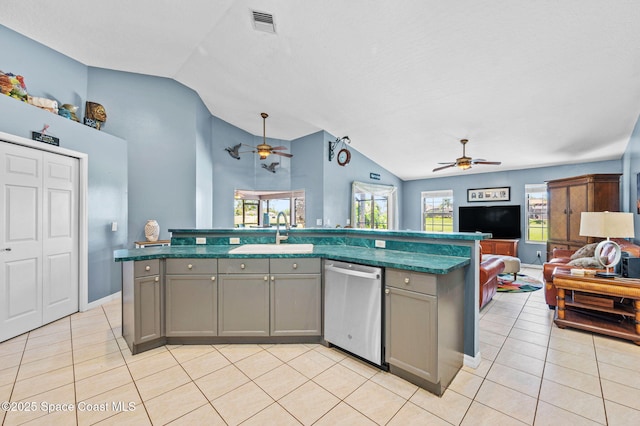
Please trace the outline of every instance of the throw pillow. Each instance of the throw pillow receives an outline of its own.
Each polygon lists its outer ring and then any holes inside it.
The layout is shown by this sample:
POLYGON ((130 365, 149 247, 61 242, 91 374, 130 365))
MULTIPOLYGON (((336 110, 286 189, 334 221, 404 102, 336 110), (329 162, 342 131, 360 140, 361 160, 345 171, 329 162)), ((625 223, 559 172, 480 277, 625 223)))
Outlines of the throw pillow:
POLYGON ((583 257, 581 258, 575 259, 569 262, 567 265, 576 267, 585 268, 602 268, 602 266, 597 260, 595 257, 583 257))
POLYGON ((595 249, 598 243, 591 243, 593 244, 588 244, 584 246, 575 252, 570 258, 573 260, 581 258, 589 257, 593 257, 594 255, 595 249))

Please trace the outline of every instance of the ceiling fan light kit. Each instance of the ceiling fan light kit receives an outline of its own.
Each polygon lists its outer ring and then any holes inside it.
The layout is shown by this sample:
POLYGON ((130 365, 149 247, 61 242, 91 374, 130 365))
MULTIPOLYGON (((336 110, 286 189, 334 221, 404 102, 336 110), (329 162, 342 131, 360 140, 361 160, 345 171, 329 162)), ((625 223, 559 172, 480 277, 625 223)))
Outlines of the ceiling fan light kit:
POLYGON ((280 146, 272 147, 266 143, 266 119, 269 115, 264 112, 260 114, 263 119, 263 142, 255 147, 253 146, 241 143, 234 146, 225 148, 231 157, 240 160, 240 154, 248 152, 257 153, 261 161, 264 160, 270 155, 277 155, 290 158, 294 155, 283 152, 279 152, 288 149, 284 146, 280 146), (239 151, 242 145, 252 149, 248 151, 239 151))
POLYGON ((462 170, 466 170, 470 169, 474 165, 478 164, 491 165, 500 165, 501 162, 492 161, 488 161, 484 159, 475 159, 466 156, 466 145, 469 141, 466 139, 461 139, 460 142, 463 146, 463 152, 461 157, 457 158, 455 162, 439 163, 440 164, 444 164, 444 166, 438 167, 433 169, 433 172, 439 171, 445 169, 452 167, 456 167, 462 170))

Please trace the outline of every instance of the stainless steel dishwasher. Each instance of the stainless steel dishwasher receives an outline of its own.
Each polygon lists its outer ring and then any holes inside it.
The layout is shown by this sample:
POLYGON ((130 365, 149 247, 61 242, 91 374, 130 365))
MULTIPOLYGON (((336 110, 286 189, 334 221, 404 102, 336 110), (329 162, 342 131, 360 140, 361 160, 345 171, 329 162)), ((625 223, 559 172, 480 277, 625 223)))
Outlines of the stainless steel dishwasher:
POLYGON ((352 263, 324 260, 324 339, 328 342, 371 362, 377 365, 382 366, 382 269, 352 263))

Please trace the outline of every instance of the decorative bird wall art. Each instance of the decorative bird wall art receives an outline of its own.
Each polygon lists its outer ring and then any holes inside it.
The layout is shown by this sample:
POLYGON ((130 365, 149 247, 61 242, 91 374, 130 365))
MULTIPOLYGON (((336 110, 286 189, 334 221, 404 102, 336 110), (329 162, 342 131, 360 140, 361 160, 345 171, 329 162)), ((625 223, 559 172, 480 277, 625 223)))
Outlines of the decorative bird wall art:
POLYGON ((275 174, 276 172, 275 168, 281 163, 278 162, 273 162, 268 165, 264 164, 263 162, 262 167, 263 168, 270 172, 275 174))
POLYGON ((240 154, 239 150, 242 145, 241 143, 231 147, 226 147, 225 149, 229 154, 232 158, 234 158, 238 160, 240 160, 240 154))

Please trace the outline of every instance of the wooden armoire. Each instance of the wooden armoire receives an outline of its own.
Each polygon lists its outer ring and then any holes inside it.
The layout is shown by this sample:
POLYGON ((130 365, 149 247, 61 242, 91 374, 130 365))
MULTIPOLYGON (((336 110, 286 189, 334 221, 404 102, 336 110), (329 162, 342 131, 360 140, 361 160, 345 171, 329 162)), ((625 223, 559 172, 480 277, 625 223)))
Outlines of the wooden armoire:
POLYGON ((590 174, 579 176, 547 181, 548 201, 548 226, 547 259, 551 256, 554 248, 576 250, 588 243, 597 241, 593 237, 579 236, 581 212, 619 211, 620 203, 620 174, 590 174))

